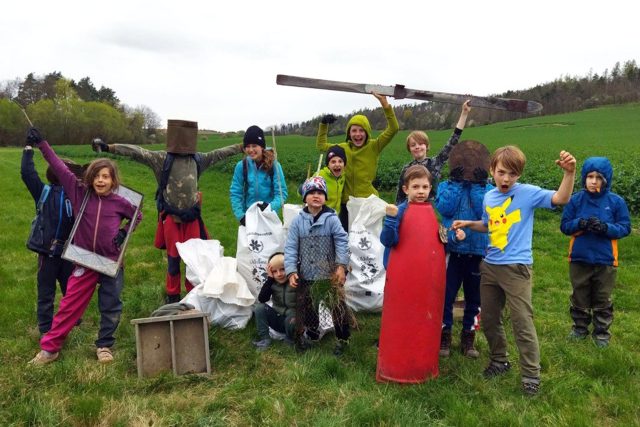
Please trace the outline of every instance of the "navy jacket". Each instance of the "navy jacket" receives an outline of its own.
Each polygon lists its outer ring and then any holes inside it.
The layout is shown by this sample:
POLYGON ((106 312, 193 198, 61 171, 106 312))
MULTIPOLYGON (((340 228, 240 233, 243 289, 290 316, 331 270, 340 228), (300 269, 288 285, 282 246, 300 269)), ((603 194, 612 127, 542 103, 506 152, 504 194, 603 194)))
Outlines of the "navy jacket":
POLYGON ((584 188, 573 195, 570 201, 564 208, 560 227, 562 232, 572 236, 569 247, 569 260, 593 264, 618 266, 618 255, 617 240, 630 234, 631 226, 628 208, 623 198, 611 191, 613 172, 611 164, 606 157, 592 157, 585 160, 581 174, 583 188, 585 185, 586 175, 594 171, 600 173, 606 181, 603 185, 603 189, 598 193, 591 193, 584 188), (605 235, 600 235, 587 231, 579 230, 578 224, 581 218, 587 219, 590 217, 596 217, 602 222, 606 223, 608 227, 605 235))

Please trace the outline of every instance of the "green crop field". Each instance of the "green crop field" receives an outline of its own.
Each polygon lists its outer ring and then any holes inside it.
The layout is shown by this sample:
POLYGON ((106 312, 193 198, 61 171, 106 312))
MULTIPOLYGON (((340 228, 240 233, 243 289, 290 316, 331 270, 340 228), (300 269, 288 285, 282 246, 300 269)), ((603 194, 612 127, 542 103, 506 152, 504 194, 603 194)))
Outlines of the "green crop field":
MULTIPOLYGON (((348 352, 338 360, 331 354, 332 336, 325 337, 319 346, 301 355, 283 344, 276 343, 264 353, 257 353, 250 344, 255 332, 253 322, 242 332, 210 328, 211 376, 160 376, 142 380, 137 379, 135 337, 130 320, 147 316, 163 302, 165 254, 152 246, 157 216, 153 199, 156 183, 150 169, 122 157, 117 160, 125 184, 145 194, 143 222, 132 238, 127 251, 123 317, 117 333, 114 364, 103 366, 97 363, 93 346, 100 318, 94 297, 81 325, 71 333, 57 362, 37 369, 26 365, 39 349, 36 316, 36 256, 24 246, 35 206, 19 176, 21 148, 0 149, 0 195, 0 287, 3 305, 0 315, 0 425, 104 425, 165 426, 253 425, 517 425, 618 426, 640 425, 640 338, 637 332, 640 321, 638 278, 640 274, 640 241, 637 230, 640 180, 640 104, 631 104, 555 116, 540 117, 465 129, 462 139, 477 139, 492 150, 500 145, 517 144, 529 158, 521 181, 555 189, 563 174, 553 163, 561 149, 568 150, 578 158, 578 168, 587 156, 609 156, 614 166, 613 189, 624 197, 634 213, 632 235, 620 241, 620 267, 614 295, 615 317, 610 348, 599 349, 589 340, 576 343, 566 340, 571 324, 568 312, 570 289, 566 257, 568 240, 559 230, 558 212, 538 211, 534 231, 534 282, 533 299, 542 357, 542 387, 539 395, 528 399, 520 391, 516 349, 509 334, 511 360, 515 369, 502 378, 486 381, 480 375, 488 360, 485 337, 479 336, 480 360, 464 359, 457 351, 440 363, 440 377, 421 385, 407 386, 375 383, 376 349, 372 344, 379 330, 379 314, 357 314, 359 329, 354 332, 348 352)), ((230 208, 228 189, 236 157, 205 172, 200 181, 204 197, 203 216, 212 237, 221 241, 227 256, 235 256, 237 225, 230 208)), ((278 155, 287 177, 290 201, 300 202, 295 189, 318 161, 314 138, 289 136, 277 138, 278 155)), ((400 167, 410 159, 405 147, 406 132, 401 132, 383 153, 377 178, 384 199, 391 200, 400 167)), ((89 146, 53 146, 59 154, 84 164, 96 157, 89 146)), ((205 151, 241 141, 201 135, 199 151, 205 151)), ((429 132, 432 156, 445 143, 451 132, 429 132)), ((36 153, 36 164, 41 173, 46 169, 40 155, 36 153)), ((455 324, 454 337, 458 336, 460 324, 455 324)))

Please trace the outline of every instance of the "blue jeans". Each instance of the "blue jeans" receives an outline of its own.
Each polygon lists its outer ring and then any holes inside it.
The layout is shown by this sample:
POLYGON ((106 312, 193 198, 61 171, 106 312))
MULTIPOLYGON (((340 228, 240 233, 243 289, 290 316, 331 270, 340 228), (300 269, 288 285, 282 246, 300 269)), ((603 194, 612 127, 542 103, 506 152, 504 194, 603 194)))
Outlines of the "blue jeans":
POLYGON ((254 310, 257 332, 261 339, 269 338, 269 327, 280 333, 286 333, 287 337, 293 340, 295 333, 295 314, 293 313, 288 315, 280 314, 270 306, 259 302, 255 307, 254 310))
POLYGON ((462 284, 464 293, 465 305, 463 320, 463 330, 469 331, 474 330, 476 319, 480 311, 480 276, 479 267, 482 257, 478 255, 462 254, 455 252, 450 252, 446 275, 446 284, 445 301, 443 317, 443 329, 447 329, 451 330, 453 325, 453 305, 459 290, 462 284))

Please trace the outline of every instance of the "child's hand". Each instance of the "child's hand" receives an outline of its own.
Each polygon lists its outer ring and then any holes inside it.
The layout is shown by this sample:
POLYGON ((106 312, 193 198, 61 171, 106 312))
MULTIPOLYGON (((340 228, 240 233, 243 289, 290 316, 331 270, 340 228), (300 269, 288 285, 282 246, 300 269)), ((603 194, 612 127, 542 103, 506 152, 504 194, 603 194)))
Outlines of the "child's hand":
POLYGON ((289 285, 293 288, 297 288, 298 284, 298 277, 297 273, 292 273, 289 277, 289 285))
POLYGON ((385 108, 389 106, 387 99, 388 98, 384 95, 381 95, 375 92, 372 92, 373 96, 377 98, 383 108, 385 108))
POLYGON ((344 266, 340 265, 336 268, 336 270, 332 276, 331 280, 332 284, 339 286, 343 286, 346 280, 346 272, 344 266))
POLYGON ((398 213, 398 208, 396 205, 392 204, 387 204, 385 211, 386 215, 393 217, 396 217, 398 213))
POLYGON ((458 231, 457 230, 465 227, 468 226, 467 221, 465 220, 455 220, 452 222, 451 229, 458 231))
POLYGON ((470 100, 466 100, 462 105, 462 112, 463 114, 467 114, 471 111, 470 100))
POLYGON ((459 229, 455 229, 455 236, 456 240, 461 241, 462 241, 466 238, 466 234, 462 228, 457 228, 459 229))
POLYGON ((568 152, 564 150, 560 152, 559 159, 556 160, 555 163, 567 172, 571 173, 575 173, 576 169, 576 161, 575 157, 568 152))

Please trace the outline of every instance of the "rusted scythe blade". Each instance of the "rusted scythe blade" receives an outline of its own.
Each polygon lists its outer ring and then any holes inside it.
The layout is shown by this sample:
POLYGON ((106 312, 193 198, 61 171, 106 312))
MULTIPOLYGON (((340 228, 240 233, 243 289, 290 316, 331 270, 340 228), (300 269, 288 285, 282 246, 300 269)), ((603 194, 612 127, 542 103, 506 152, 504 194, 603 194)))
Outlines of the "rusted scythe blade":
POLYGON ((277 85, 292 86, 368 94, 375 92, 382 95, 391 96, 398 100, 406 98, 427 101, 462 104, 469 98, 471 107, 493 109, 533 114, 541 111, 543 107, 540 103, 533 101, 495 97, 480 97, 469 95, 454 94, 406 88, 402 85, 390 86, 344 82, 293 76, 278 74, 276 80, 277 85))

